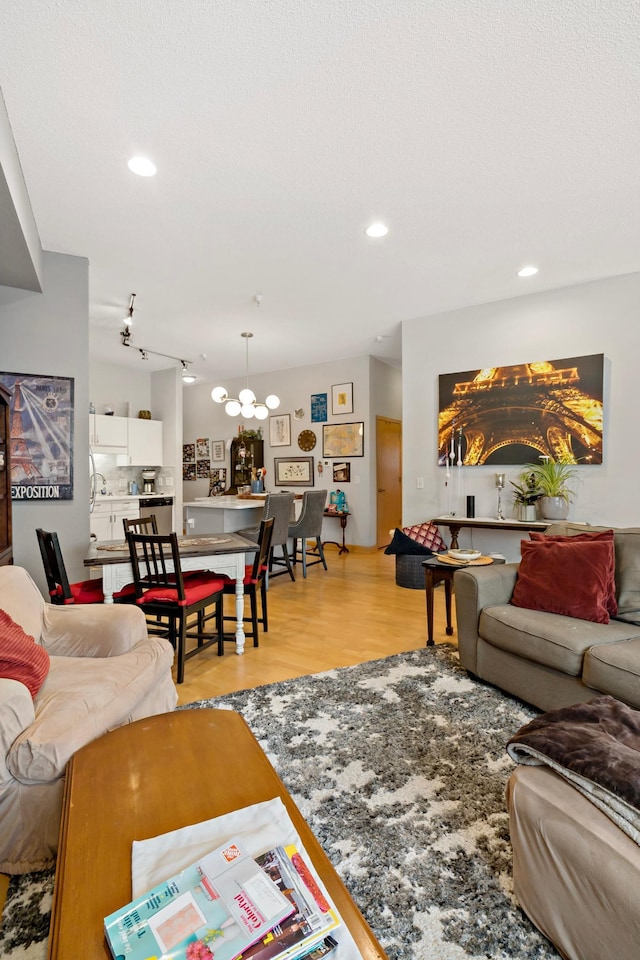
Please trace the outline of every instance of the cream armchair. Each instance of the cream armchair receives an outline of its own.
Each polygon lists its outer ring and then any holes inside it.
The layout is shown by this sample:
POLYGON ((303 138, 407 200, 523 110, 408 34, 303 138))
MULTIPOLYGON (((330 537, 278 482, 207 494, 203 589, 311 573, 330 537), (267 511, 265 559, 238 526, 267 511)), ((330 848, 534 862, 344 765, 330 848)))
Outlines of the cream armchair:
POLYGON ((99 605, 57 606, 46 603, 27 571, 19 567, 4 566, 0 568, 0 606, 50 654, 50 672, 34 700, 22 682, 0 677, 0 872, 15 874, 46 868, 54 863, 57 847, 66 763, 77 749, 110 730, 145 717, 173 710, 178 699, 171 675, 174 652, 167 640, 148 636, 144 614, 132 605, 99 605))

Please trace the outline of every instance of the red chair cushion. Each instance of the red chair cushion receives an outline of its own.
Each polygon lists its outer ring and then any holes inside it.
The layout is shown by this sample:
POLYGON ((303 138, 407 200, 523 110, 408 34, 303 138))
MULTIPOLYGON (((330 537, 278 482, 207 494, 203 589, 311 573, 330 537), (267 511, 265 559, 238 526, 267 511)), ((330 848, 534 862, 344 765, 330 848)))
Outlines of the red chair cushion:
MULTIPOLYGON (((253 577, 253 564, 245 565, 245 574, 242 582, 246 585, 253 583, 254 585, 259 581, 253 577)), ((230 577, 227 575, 220 575, 224 581, 226 590, 231 584, 235 589, 235 579, 230 577)), ((265 572, 269 569, 267 566, 263 566, 262 571, 265 572)))
POLYGON ((136 601, 140 606, 150 602, 164 602, 176 604, 182 606, 188 606, 217 593, 223 592, 224 582, 222 578, 212 577, 206 574, 202 574, 198 577, 191 577, 184 583, 185 599, 179 601, 177 590, 165 587, 153 587, 145 591, 144 596, 136 601))
MULTIPOLYGON (((72 594, 72 598, 63 600, 65 604, 92 604, 104 602, 103 583, 102 578, 95 579, 78 582, 70 584, 70 589, 72 594)), ((135 585, 132 583, 126 585, 123 589, 114 593, 114 599, 135 598, 135 585)), ((56 592, 52 593, 52 597, 62 597, 62 589, 59 585, 56 592)))
POLYGON ((26 634, 21 626, 14 621, 6 611, 0 609, 0 677, 17 680, 25 685, 34 698, 45 680, 50 668, 50 659, 47 651, 36 643, 33 637, 26 634))

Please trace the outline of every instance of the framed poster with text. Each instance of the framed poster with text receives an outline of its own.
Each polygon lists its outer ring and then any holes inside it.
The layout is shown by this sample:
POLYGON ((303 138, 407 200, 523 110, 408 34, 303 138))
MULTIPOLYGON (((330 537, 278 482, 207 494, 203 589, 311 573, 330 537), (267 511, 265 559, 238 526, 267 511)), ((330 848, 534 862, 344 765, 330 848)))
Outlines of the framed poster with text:
POLYGON ((10 373, 0 373, 0 382, 12 395, 10 405, 11 429, 11 484, 12 500, 73 500, 73 440, 74 378, 10 373))

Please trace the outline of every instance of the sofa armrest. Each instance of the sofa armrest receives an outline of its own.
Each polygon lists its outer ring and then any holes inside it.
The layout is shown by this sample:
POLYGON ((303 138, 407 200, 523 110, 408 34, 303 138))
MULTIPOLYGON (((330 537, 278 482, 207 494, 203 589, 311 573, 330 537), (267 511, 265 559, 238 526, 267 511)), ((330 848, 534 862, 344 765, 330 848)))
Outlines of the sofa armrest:
POLYGON ((467 568, 456 571, 454 578, 459 655, 462 666, 473 673, 477 673, 477 645, 480 614, 485 607, 509 603, 513 592, 519 564, 496 564, 489 567, 467 568))
POLYGON ((40 644, 52 655, 79 657, 112 657, 126 652, 148 636, 144 613, 136 605, 124 604, 92 604, 61 606, 46 603, 40 644))
POLYGON ((6 759, 10 749, 16 738, 35 721, 35 711, 31 695, 27 687, 19 681, 0 677, 0 784, 14 779, 6 765, 6 759))

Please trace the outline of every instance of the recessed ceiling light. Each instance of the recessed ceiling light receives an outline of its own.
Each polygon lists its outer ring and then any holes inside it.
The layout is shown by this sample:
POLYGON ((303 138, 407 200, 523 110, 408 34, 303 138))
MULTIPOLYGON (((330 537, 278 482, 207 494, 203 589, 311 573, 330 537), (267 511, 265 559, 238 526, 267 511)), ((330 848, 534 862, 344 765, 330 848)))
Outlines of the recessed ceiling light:
POLYGON ((139 156, 131 158, 128 162, 128 168, 134 173, 140 176, 149 177, 156 175, 156 167, 149 159, 139 156))
POLYGON ((365 231, 367 236, 371 238, 383 238, 388 234, 389 230, 387 226, 380 222, 374 222, 365 231))
POLYGON ((518 277, 525 278, 530 277, 538 273, 538 268, 532 265, 528 265, 520 269, 517 273, 518 277))

